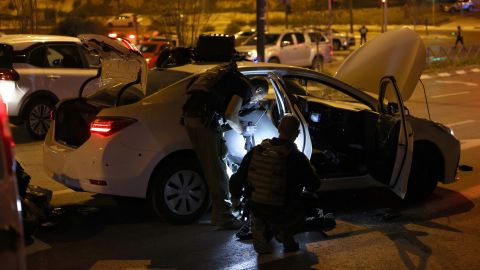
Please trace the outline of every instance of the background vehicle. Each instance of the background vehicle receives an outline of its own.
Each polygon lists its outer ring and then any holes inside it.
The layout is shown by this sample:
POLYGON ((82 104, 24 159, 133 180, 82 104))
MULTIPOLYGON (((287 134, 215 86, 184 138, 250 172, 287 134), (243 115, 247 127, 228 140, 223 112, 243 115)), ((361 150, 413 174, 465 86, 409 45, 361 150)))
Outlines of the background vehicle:
POLYGON ((173 47, 173 46, 170 41, 166 40, 162 41, 146 41, 137 46, 138 48, 145 58, 147 62, 148 67, 150 68, 154 68, 155 66, 158 55, 164 49, 173 47))
MULTIPOLYGON (((336 30, 337 29, 332 29, 332 42, 333 48, 334 50, 345 49, 343 50, 349 49, 350 46, 354 46, 355 44, 355 38, 353 34, 348 35, 348 32, 344 33, 342 33, 336 30)), ((324 34, 328 36, 328 30, 323 30, 324 34)))
MULTIPOLYGON (((21 206, 15 174, 15 161, 12 147, 14 144, 8 121, 6 106, 0 96, 0 196, 0 261, 3 269, 8 270, 22 270, 26 269, 23 230, 21 215, 21 206)), ((12 79, 15 80, 15 73, 8 64, 6 51, 14 52, 12 46, 0 45, 4 53, 0 53, 0 88, 2 88, 7 84, 11 84, 12 79)))
MULTIPOLYGON (((311 40, 317 35, 312 32, 294 31, 287 31, 280 33, 266 33, 265 52, 265 61, 271 63, 278 63, 306 67, 315 67, 331 60, 331 54, 332 52, 326 37, 320 33, 319 34, 318 52, 316 44, 317 43, 311 40)), ((256 35, 253 35, 241 45, 236 47, 236 50, 245 55, 246 60, 255 61, 257 57, 256 46, 256 35)))
POLYGON ((449 3, 442 4, 440 5, 440 9, 445 12, 453 13, 457 12, 466 11, 473 11, 475 6, 473 1, 471 0, 455 0, 451 1, 447 2, 449 3))
MULTIPOLYGON (((449 129, 441 124, 409 115, 403 104, 402 96, 409 99, 417 83, 425 63, 425 47, 414 30, 402 29, 387 32, 370 42, 358 53, 353 53, 337 73, 337 78, 306 69, 269 63, 238 62, 239 71, 247 76, 265 76, 269 82, 269 93, 258 110, 242 117, 242 121, 257 123, 255 142, 277 135, 277 125, 284 114, 293 112, 301 121, 300 134, 296 141, 297 147, 309 157, 323 180, 325 189, 356 186, 377 181, 392 189, 398 196, 411 200, 420 200, 431 194, 438 181, 449 183, 454 181, 460 153, 460 145, 449 129), (393 53, 400 59, 394 66, 379 60, 393 53), (398 46, 399 39, 405 42, 398 46)), ((148 199, 157 214, 177 223, 190 223, 202 214, 208 204, 208 193, 197 158, 192 150, 184 128, 179 122, 188 87, 197 75, 216 65, 200 63, 165 69, 150 70, 146 86, 132 86, 138 81, 106 88, 88 97, 66 100, 58 104, 55 116, 44 145, 44 163, 47 174, 57 181, 75 190, 144 198, 148 199)), ((246 152, 244 138, 230 130, 225 136, 228 147, 227 166, 234 172, 246 152)))
MULTIPOLYGON (((81 85, 88 79, 96 75, 100 63, 98 58, 88 53, 86 49, 81 46, 79 39, 74 37, 46 35, 5 35, 0 38, 0 55, 6 53, 5 49, 7 44, 13 47, 13 56, 7 60, 14 67, 12 71, 19 75, 19 80, 9 84, 0 90, 3 100, 7 104, 8 114, 12 123, 18 125, 24 123, 32 138, 39 139, 43 138, 47 132, 50 122, 50 111, 59 100, 76 95, 81 85)), ((92 83, 87 87, 86 92, 93 92, 98 87, 92 83)))
POLYGON ((123 13, 112 18, 107 21, 107 26, 110 27, 133 27, 134 25, 135 20, 139 23, 144 19, 140 16, 139 16, 134 13, 123 13))

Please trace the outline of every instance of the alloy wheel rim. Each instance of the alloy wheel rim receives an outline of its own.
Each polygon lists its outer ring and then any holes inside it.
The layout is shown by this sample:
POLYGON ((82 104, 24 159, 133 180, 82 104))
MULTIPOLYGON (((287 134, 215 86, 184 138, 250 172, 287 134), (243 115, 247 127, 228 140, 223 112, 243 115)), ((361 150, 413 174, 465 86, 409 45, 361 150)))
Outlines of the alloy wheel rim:
POLYGON ((50 115, 51 109, 48 105, 42 104, 40 104, 33 107, 29 116, 29 124, 33 132, 38 135, 42 135, 46 134, 49 128, 50 124, 50 115))
POLYGON ((194 213, 201 208, 206 198, 206 186, 200 174, 192 170, 181 170, 173 174, 166 182, 164 192, 164 200, 169 210, 174 213, 181 215, 188 215, 194 213))

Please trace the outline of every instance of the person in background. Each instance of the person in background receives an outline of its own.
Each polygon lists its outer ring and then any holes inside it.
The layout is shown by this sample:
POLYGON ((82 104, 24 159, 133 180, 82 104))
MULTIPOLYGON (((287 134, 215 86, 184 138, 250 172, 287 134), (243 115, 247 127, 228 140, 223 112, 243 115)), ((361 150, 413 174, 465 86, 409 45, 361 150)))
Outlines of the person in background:
POLYGON ((458 43, 460 43, 463 49, 464 46, 463 35, 463 33, 461 27, 462 26, 457 26, 456 37, 455 48, 456 48, 458 43))
POLYGON ((361 25, 363 26, 359 29, 360 35, 360 45, 363 45, 361 44, 366 43, 367 39, 367 35, 368 29, 364 26, 366 25, 361 25))

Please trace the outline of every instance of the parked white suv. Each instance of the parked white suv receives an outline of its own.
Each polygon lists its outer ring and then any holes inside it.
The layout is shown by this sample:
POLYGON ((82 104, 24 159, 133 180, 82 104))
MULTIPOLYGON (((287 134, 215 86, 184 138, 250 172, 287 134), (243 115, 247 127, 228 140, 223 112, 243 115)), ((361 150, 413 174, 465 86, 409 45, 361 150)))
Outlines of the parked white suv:
MULTIPOLYGON (((5 58, 5 64, 13 66, 6 77, 19 76, 19 81, 5 80, 4 85, 0 90, 0 94, 6 104, 11 123, 18 125, 25 123, 26 127, 32 138, 41 139, 46 135, 50 122, 50 113, 55 104, 62 99, 78 95, 79 89, 86 80, 96 75, 99 65, 99 60, 90 54, 81 44, 79 39, 75 37, 47 35, 5 35, 0 37, 0 57, 5 58)), ((85 89, 86 92, 92 92, 99 87, 91 82, 85 89)))
MULTIPOLYGON (((287 31, 280 33, 272 33, 270 32, 265 34, 265 61, 272 63, 281 63, 283 64, 314 68, 319 66, 324 62, 330 62, 332 50, 327 39, 322 33, 318 32, 287 31), (316 43, 316 38, 318 38, 318 47, 316 43)), ((257 54, 256 50, 257 36, 253 35, 240 46, 236 47, 236 50, 245 55, 246 60, 255 61, 257 60, 257 54)))

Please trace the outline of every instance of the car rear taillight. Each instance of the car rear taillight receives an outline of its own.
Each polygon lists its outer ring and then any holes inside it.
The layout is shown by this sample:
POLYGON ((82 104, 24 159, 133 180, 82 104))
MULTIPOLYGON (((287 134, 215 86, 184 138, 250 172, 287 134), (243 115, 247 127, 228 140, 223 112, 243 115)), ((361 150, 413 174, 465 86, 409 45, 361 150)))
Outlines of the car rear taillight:
POLYGON ((122 117, 98 117, 91 123, 90 128, 90 134, 98 134, 106 137, 112 135, 130 125, 138 120, 130 118, 122 117))
POLYGON ((6 105, 0 97, 0 133, 2 140, 3 146, 4 146, 8 170, 8 174, 13 172, 14 164, 14 160, 13 149, 15 145, 13 139, 11 131, 9 125, 6 105))
POLYGON ((20 79, 19 75, 15 70, 6 68, 5 69, 1 69, 0 67, 0 80, 7 81, 17 81, 20 79))

